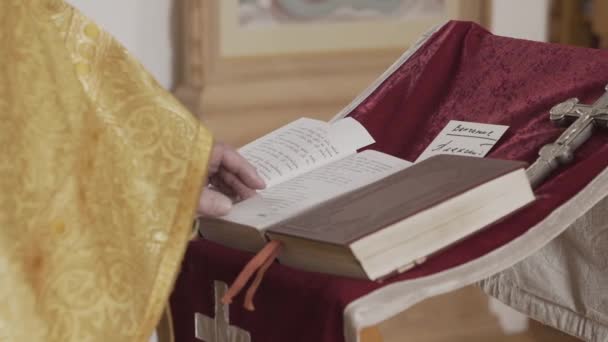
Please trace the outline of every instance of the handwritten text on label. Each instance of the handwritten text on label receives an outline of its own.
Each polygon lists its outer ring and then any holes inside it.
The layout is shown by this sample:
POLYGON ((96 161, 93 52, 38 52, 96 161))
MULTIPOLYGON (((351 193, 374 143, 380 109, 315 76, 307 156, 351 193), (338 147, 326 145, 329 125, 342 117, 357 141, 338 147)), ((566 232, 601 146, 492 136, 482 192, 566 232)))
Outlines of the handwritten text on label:
POLYGON ((418 157, 417 162, 438 154, 450 154, 480 157, 484 157, 492 148, 508 128, 508 126, 467 122, 451 120, 431 143, 423 153, 418 157))

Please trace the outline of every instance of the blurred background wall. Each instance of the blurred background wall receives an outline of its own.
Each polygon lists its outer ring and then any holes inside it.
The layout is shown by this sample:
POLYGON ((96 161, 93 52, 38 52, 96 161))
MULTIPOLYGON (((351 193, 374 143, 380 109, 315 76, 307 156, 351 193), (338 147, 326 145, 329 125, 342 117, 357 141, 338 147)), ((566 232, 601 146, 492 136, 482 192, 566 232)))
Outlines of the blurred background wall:
MULTIPOLYGON (((170 88, 174 85, 175 76, 173 70, 174 47, 172 39, 172 29, 173 5, 171 0, 106 0, 102 1, 82 0, 67 0, 109 31, 129 49, 165 87, 170 88)), ((550 0, 487 0, 492 2, 491 11, 491 29, 496 34, 542 41, 547 40, 548 28, 549 6, 550 0)))

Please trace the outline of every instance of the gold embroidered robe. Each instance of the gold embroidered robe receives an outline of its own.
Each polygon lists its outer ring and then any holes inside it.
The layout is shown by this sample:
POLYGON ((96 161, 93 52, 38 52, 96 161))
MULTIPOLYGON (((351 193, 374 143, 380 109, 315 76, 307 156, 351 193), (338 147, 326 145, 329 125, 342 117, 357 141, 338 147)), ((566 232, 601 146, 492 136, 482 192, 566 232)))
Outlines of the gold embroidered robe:
POLYGON ((210 134, 130 56, 125 49, 97 26, 61 0, 1 0, 0 8, 0 341, 147 341, 165 308, 191 229, 192 220, 205 173, 212 142, 210 134))

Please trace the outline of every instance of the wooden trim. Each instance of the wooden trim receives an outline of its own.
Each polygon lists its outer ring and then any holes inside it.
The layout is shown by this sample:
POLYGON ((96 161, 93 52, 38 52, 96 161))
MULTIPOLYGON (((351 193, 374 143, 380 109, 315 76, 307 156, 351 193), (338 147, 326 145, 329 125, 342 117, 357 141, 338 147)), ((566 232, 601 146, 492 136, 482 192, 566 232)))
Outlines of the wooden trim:
POLYGON ((493 1, 487 0, 481 0, 480 7, 480 11, 481 11, 479 24, 483 26, 487 29, 491 29, 493 1))
POLYGON ((592 28, 594 32, 599 38, 599 48, 608 49, 608 2, 604 0, 593 0, 592 7, 593 5, 593 11, 591 19, 592 24, 592 28))
POLYGON ((163 313, 161 319, 158 324, 156 329, 158 341, 161 342, 175 342, 171 310, 169 306, 168 306, 163 313))
POLYGON ((473 21, 482 25, 487 24, 484 22, 490 19, 486 17, 486 10, 485 5, 487 4, 487 0, 465 0, 459 2, 459 19, 473 21))
POLYGON ((187 107, 196 112, 198 107, 204 86, 206 85, 214 68, 214 64, 218 57, 218 36, 216 19, 214 15, 217 11, 217 4, 215 0, 180 0, 177 5, 179 26, 179 58, 175 94, 187 107))

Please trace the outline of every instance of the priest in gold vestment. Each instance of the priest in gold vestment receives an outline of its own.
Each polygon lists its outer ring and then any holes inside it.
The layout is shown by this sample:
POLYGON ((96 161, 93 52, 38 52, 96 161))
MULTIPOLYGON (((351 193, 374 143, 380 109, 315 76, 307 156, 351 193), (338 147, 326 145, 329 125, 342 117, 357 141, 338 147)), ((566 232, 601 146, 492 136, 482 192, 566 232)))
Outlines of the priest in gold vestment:
POLYGON ((209 174, 219 178, 218 186, 243 196, 264 185, 251 166, 233 150, 213 144, 210 133, 170 95, 110 36, 61 0, 1 0, 0 5, 0 237, 0 341, 148 341, 165 307, 187 243, 196 211, 211 214, 224 213, 230 203, 219 194, 206 190, 200 195, 209 174))

